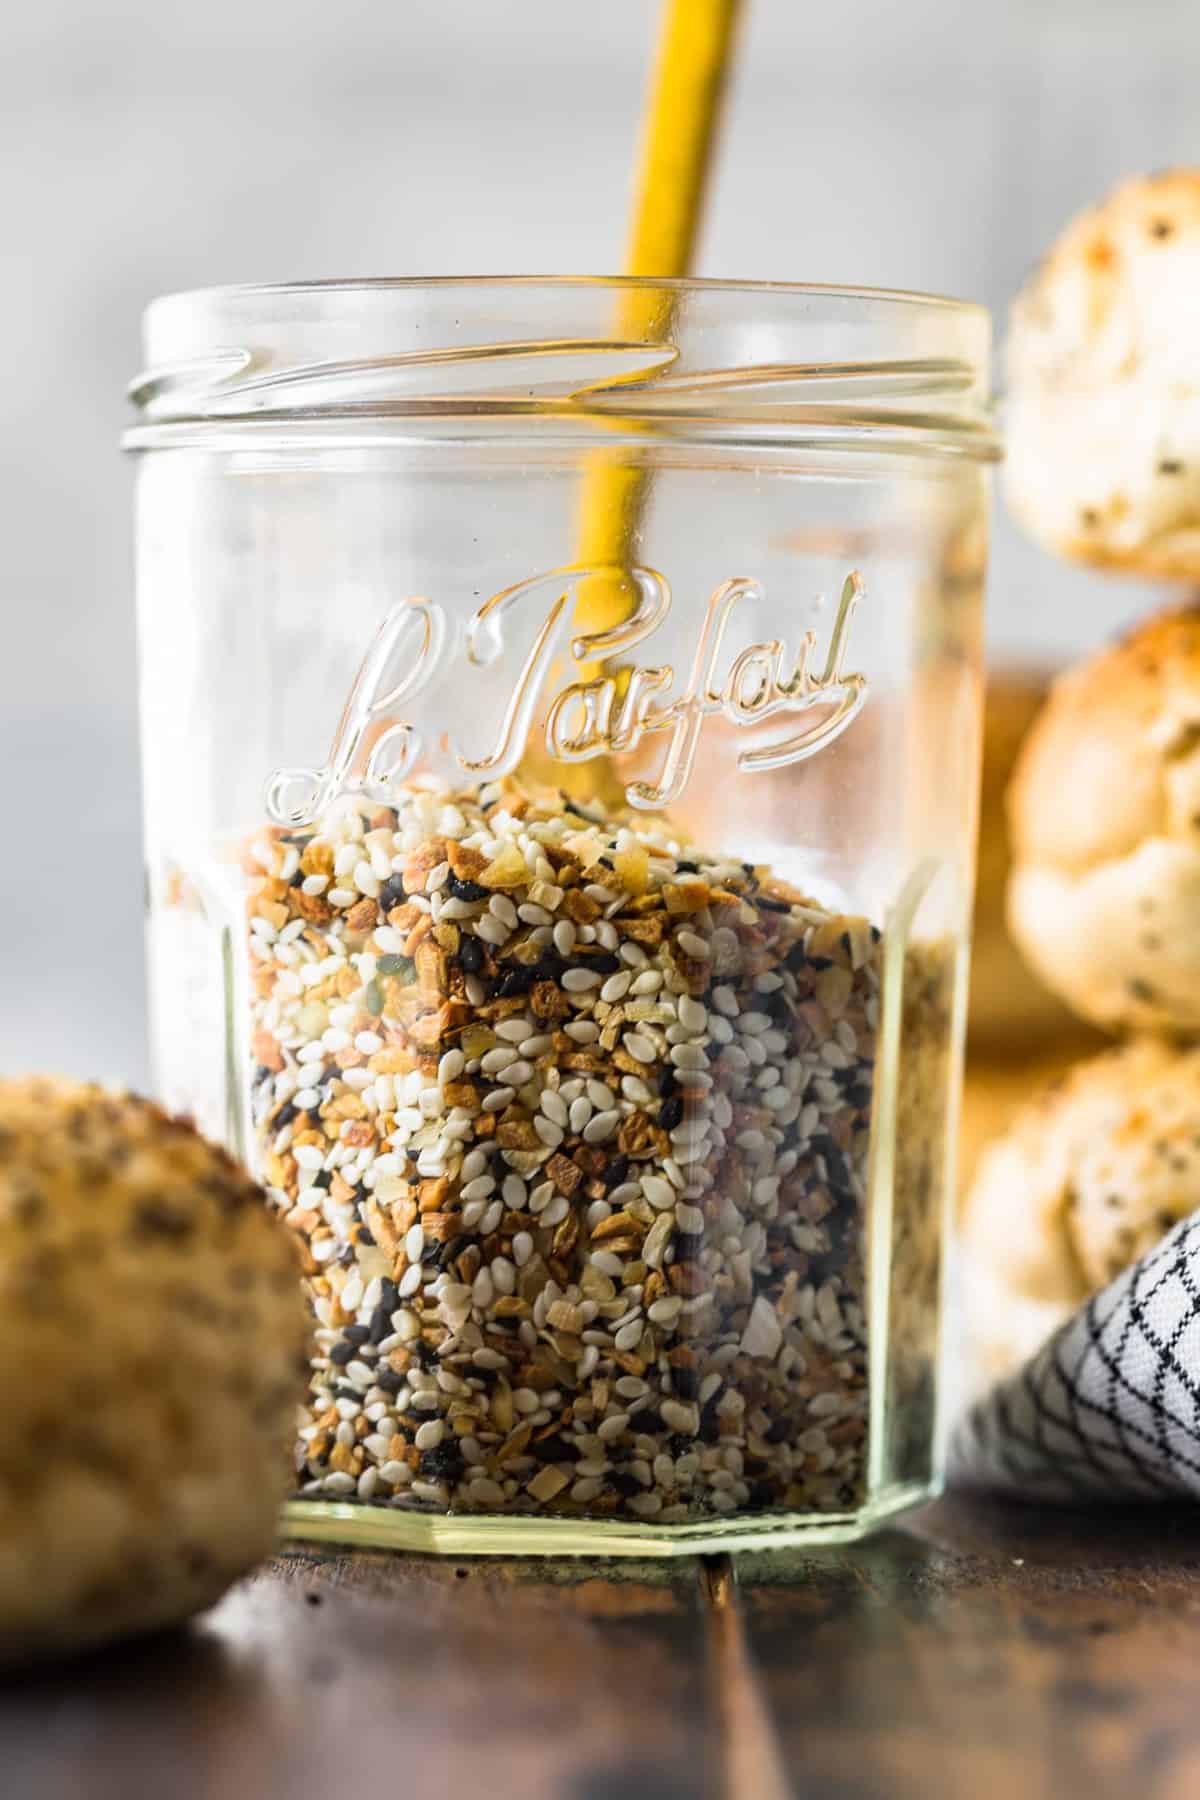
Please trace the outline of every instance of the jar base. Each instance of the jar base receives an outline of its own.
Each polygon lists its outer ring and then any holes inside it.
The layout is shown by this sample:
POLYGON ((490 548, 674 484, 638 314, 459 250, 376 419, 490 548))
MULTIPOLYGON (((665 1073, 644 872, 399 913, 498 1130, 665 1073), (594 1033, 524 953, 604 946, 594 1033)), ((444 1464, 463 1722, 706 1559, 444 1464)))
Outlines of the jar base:
POLYGON ((815 1514, 788 1513, 657 1526, 632 1522, 481 1514, 435 1514, 357 1503, 297 1500, 285 1504, 280 1526, 282 1539, 428 1555, 536 1557, 571 1556, 649 1558, 712 1554, 730 1551, 811 1548, 848 1543, 868 1535, 896 1515, 935 1498, 936 1486, 926 1482, 894 1487, 852 1512, 815 1514))

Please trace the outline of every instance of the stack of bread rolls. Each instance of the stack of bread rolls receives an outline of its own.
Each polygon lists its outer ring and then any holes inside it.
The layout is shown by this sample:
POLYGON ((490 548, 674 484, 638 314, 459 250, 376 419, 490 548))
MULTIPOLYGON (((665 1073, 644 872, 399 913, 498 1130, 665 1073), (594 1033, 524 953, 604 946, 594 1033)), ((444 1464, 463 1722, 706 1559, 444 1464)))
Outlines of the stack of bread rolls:
POLYGON ((1177 170, 1127 183, 1071 224, 1016 301, 1010 330, 1007 488, 1012 509, 1031 534, 1057 555, 1181 585, 1164 611, 1135 624, 1126 638, 1058 678, 1023 741, 1008 789, 1007 925, 1028 965, 1079 1021, 1119 1039, 1118 1045, 1073 1062, 1053 1083, 1033 1090, 1014 1118, 982 1153, 965 1197, 962 1229, 964 1310, 973 1388, 1010 1372, 1083 1302, 1200 1205, 1200 606, 1187 597, 1200 583, 1200 356, 1189 310, 1200 285, 1200 170, 1177 170))

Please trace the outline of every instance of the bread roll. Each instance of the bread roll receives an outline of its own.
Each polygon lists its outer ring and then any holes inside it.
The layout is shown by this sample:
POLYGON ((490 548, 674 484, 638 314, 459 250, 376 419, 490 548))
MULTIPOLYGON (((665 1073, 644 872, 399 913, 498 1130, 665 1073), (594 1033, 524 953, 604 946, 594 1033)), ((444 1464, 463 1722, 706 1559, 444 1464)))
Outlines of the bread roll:
POLYGON ((1011 507, 1034 537, 1061 555, 1150 577, 1200 577, 1200 365, 1194 318, 1200 299, 1200 169, 1182 168, 1128 181, 1070 223, 1014 303, 1009 334, 1006 486, 1011 507))
POLYGON ((1005 895, 1012 862, 1005 797, 1021 745, 1045 697, 1051 676, 1045 671, 1009 667, 989 676, 986 693, 977 871, 968 1024, 971 1051, 996 1056, 1039 1049, 1061 1040, 1085 1040, 1084 1030, 1031 969, 1014 944, 1005 916, 1005 895))
POLYGON ((0 1452, 0 1664, 12 1664, 173 1623, 211 1602, 269 1551, 291 1475, 289 1451, 306 1373, 308 1326, 292 1234, 267 1212, 261 1192, 225 1154, 147 1101, 61 1081, 31 1079, 0 1083, 0 1358, 7 1372, 0 1452))
POLYGON ((1200 1028, 1200 609, 1185 607, 1154 617, 1117 645, 1060 678, 1023 749, 1009 794, 1014 866, 1009 891, 1009 920, 1016 941, 1031 964, 1078 1014, 1107 1029, 1148 1028, 1193 1032, 1200 1028))
POLYGON ((1024 1106, 1005 1133, 984 1152, 965 1204, 961 1235, 962 1296, 973 1392, 1016 1369, 1084 1301, 1152 1247, 1174 1223, 1200 1205, 1200 1049, 1181 1050, 1158 1040, 1142 1039, 1083 1062, 1024 1106))

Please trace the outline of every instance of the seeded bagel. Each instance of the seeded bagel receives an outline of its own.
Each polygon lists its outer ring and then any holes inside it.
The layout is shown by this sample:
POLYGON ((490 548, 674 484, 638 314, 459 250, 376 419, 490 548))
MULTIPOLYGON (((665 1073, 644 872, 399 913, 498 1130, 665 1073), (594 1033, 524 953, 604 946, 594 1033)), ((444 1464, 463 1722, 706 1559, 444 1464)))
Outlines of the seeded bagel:
POLYGON ((1200 577, 1200 380, 1196 376, 1192 321, 1197 299, 1196 272, 1200 246, 1200 168, 1179 168, 1126 182, 1070 223, 1019 297, 1013 309, 1009 340, 1008 498, 1016 514, 1032 534, 1060 555, 1152 577, 1200 577))
POLYGON ((977 1388, 1016 1369, 1082 1304, 1156 1244, 1166 1231, 1200 1205, 1200 1049, 1180 1050, 1158 1040, 1142 1039, 1082 1062, 1023 1107, 1006 1132, 984 1152, 963 1209, 962 1252, 965 1325, 971 1348, 971 1375, 977 1388))
POLYGON ((1023 748, 1009 795, 1014 865, 1007 899, 1014 938, 1034 969, 1080 1016, 1110 1030, 1149 1029, 1195 1033, 1200 1027, 1200 609, 1185 606, 1151 618, 1124 640, 1060 678, 1023 748))
POLYGON ((308 1332, 293 1243, 262 1203, 261 1192, 226 1154, 148 1101, 62 1080, 32 1078, 0 1083, 0 1358, 6 1368, 0 1448, 0 1663, 13 1664, 174 1623, 209 1604, 269 1551, 289 1476, 288 1449, 305 1368, 308 1332))

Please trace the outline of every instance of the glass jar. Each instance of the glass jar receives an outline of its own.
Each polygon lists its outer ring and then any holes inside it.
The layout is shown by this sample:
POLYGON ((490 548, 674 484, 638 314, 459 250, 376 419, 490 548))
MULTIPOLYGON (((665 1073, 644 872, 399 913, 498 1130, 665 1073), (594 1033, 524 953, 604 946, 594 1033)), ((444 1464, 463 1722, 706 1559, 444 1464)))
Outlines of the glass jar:
POLYGON ((247 1160, 298 1239, 316 1339, 288 1528, 305 1537, 467 1552, 663 1553, 846 1538, 931 1493, 937 1484, 937 1353, 943 1229, 951 1183, 978 772, 981 594, 985 555, 989 321, 980 309, 915 295, 771 285, 459 278, 224 289, 156 301, 146 317, 147 372, 133 387, 153 1036, 160 1094, 247 1160))

